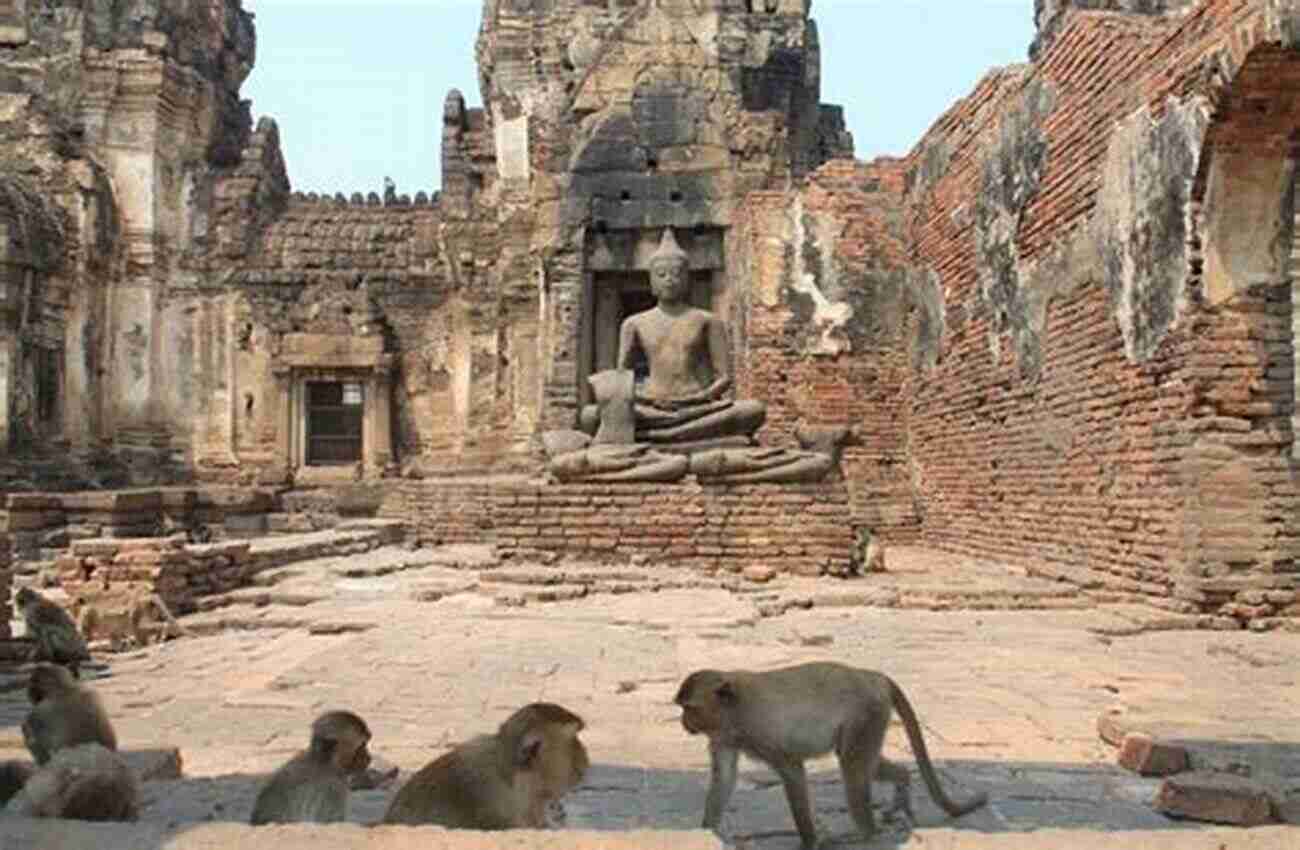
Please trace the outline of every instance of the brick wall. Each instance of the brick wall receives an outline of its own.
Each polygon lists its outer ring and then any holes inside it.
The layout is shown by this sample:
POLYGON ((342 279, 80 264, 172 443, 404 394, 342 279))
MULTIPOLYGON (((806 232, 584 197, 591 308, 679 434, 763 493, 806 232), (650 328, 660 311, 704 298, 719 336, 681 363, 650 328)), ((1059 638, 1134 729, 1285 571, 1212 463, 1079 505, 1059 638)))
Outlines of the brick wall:
POLYGON ((464 483, 450 481, 412 481, 396 486, 379 513, 408 522, 416 539, 437 542, 492 542, 507 557, 528 558, 540 552, 615 562, 643 555, 653 564, 735 572, 757 563, 785 572, 809 575, 846 572, 853 542, 848 491, 842 484, 701 486, 696 484, 665 486, 576 484, 464 483))
POLYGON ((737 348, 738 395, 767 403, 767 423, 760 435, 762 443, 791 445, 797 423, 853 426, 858 442, 846 450, 843 463, 852 505, 850 522, 898 542, 915 539, 919 526, 907 460, 908 407, 901 391, 912 358, 903 336, 908 309, 905 261, 894 223, 902 173, 894 162, 870 164, 836 159, 819 168, 792 206, 788 193, 751 193, 742 209, 729 250, 748 286, 741 303, 745 320, 737 348), (824 298, 846 312, 818 315, 815 298, 824 298))
POLYGON ((1240 230, 1265 228, 1284 202, 1281 190, 1250 196, 1253 168, 1282 163, 1297 125, 1297 59, 1271 45, 1262 4, 1237 0, 1206 0, 1188 14, 1165 19, 1072 10, 1035 64, 994 71, 938 121, 905 161, 910 177, 901 201, 912 262, 940 278, 945 318, 941 356, 902 383, 924 542, 948 549, 1027 563, 1044 572, 1109 588, 1117 598, 1138 594, 1174 608, 1217 611, 1242 622, 1272 615, 1293 583, 1297 505, 1291 451, 1294 377, 1290 287, 1284 270, 1240 230), (1132 247, 1098 242, 1091 233, 1110 213, 1098 204, 1118 126, 1146 111, 1153 126, 1177 108, 1195 116, 1203 102, 1208 118, 1189 202, 1170 215, 1188 220, 1185 244, 1169 247, 1183 271, 1170 296, 1169 320, 1135 345, 1133 324, 1149 320, 1147 269, 1139 268, 1132 286, 1105 260, 1132 247), (981 247, 979 210, 988 193, 989 160, 1031 92, 1042 93, 1033 142, 1041 144, 1041 171, 1028 170, 1034 188, 1015 212, 1010 264, 1018 291, 998 291, 981 247), (1213 194, 1216 170, 1228 172, 1226 193, 1213 194), (1202 272, 1217 261, 1225 269, 1215 281, 1202 272))

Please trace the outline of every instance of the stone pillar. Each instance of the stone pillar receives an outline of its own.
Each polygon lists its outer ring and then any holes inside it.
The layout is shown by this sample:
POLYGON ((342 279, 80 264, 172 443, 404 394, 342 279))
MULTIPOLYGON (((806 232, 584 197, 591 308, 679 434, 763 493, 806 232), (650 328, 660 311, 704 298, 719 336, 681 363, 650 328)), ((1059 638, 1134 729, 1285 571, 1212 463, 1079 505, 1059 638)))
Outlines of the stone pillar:
POLYGON ((276 388, 276 408, 275 415, 276 431, 275 450, 272 470, 268 471, 271 477, 283 483, 291 480, 296 461, 293 455, 295 441, 293 435, 295 427, 293 405, 293 369, 287 365, 277 364, 272 367, 272 373, 276 388))
POLYGON ((377 475, 389 474, 394 471, 396 461, 393 450, 392 439, 392 387, 395 356, 388 354, 382 356, 380 361, 373 370, 367 388, 365 402, 366 406, 364 426, 365 464, 368 472, 377 475))
MULTIPOLYGON (((0 533, 0 600, 7 612, 11 610, 12 572, 11 564, 12 554, 12 541, 9 535, 5 533, 0 533)), ((6 613, 6 616, 0 616, 0 639, 6 639, 11 637, 10 624, 10 618, 6 613)))
POLYGON ((0 336, 0 452, 8 453, 11 441, 12 432, 13 401, 15 386, 15 365, 17 357, 17 338, 11 331, 0 336))

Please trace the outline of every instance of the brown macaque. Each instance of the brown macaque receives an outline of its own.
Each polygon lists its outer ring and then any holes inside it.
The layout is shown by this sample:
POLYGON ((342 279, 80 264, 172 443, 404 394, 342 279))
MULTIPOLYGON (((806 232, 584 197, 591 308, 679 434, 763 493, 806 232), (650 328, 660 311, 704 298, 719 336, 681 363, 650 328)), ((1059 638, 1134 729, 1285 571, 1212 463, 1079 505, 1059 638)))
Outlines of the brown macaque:
POLYGON ((870 838, 877 829, 870 803, 870 783, 876 779, 894 783, 894 808, 912 819, 908 769, 882 757, 882 750, 892 711, 896 709, 905 728, 922 777, 933 799, 951 816, 963 815, 988 802, 983 792, 964 801, 954 800, 943 791, 930 759, 915 712, 897 684, 883 673, 822 661, 762 672, 701 670, 687 676, 673 701, 682 708, 681 723, 688 733, 708 736, 711 761, 711 780, 706 799, 703 826, 716 831, 736 783, 738 757, 741 752, 770 766, 782 780, 792 815, 805 848, 814 848, 817 841, 803 761, 834 752, 840 765, 849 812, 864 837, 870 838))
POLYGON ((66 666, 70 669, 74 678, 79 678, 79 662, 90 660, 90 654, 85 641, 72 618, 62 607, 28 587, 22 587, 15 593, 14 601, 25 622, 27 633, 36 643, 36 660, 51 662, 66 666))
POLYGON ((19 760, 7 760, 0 763, 0 807, 2 807, 21 790, 36 770, 35 763, 19 760))
POLYGON ((452 828, 490 830, 547 827, 547 809, 582 780, 589 766, 589 756, 578 735, 585 725, 580 717, 557 704, 537 702, 521 708, 502 723, 494 735, 482 735, 460 745, 422 768, 398 791, 382 821, 391 824, 434 824, 452 828))
POLYGON ((59 750, 85 743, 97 742, 109 750, 117 750, 117 741, 112 724, 97 694, 90 688, 77 682, 68 670, 55 664, 41 663, 32 670, 27 691, 33 706, 22 725, 24 741, 38 765, 44 765, 59 750))
POLYGON ((133 821, 138 818, 139 781, 120 755, 97 743, 85 743, 59 750, 48 762, 37 769, 5 807, 5 814, 34 818, 58 818, 97 821, 133 821))
POLYGON ((365 722, 351 711, 330 711, 317 718, 312 725, 309 747, 296 755, 274 773, 258 794, 250 820, 251 825, 298 822, 331 823, 345 820, 351 775, 366 769, 370 763, 368 744, 371 734, 365 722))

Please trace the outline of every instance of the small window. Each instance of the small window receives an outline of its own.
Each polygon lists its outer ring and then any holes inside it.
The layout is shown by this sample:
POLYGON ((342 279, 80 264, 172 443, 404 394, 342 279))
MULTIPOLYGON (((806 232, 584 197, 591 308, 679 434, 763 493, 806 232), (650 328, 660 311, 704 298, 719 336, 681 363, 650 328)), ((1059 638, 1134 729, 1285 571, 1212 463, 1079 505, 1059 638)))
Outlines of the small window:
POLYGON ((362 460, 363 432, 363 386, 355 382, 312 382, 307 384, 306 461, 307 465, 339 465, 356 463, 362 460))

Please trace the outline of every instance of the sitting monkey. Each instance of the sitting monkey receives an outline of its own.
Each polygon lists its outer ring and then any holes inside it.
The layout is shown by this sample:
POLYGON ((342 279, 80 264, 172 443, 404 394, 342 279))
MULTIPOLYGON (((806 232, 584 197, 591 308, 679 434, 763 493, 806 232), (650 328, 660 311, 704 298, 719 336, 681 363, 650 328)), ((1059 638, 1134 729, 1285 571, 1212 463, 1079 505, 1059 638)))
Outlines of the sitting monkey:
POLYGON ((493 735, 481 735, 461 745, 422 768, 398 791, 382 821, 391 824, 435 824, 453 828, 491 830, 546 827, 548 807, 580 782, 589 765, 587 752, 578 735, 585 725, 580 717, 554 703, 531 703, 512 714, 493 735))
POLYGON ((36 642, 36 660, 51 662, 66 666, 75 678, 79 678, 79 664, 91 658, 85 640, 71 617, 61 606, 28 587, 22 587, 15 593, 14 602, 20 611, 28 634, 36 642))
POLYGON ((250 820, 251 825, 275 823, 308 822, 326 823, 344 821, 346 814, 350 775, 365 769, 371 763, 367 745, 372 735, 363 720, 351 711, 330 711, 317 718, 312 725, 309 746, 276 771, 258 794, 250 820))
POLYGON ((35 770, 4 807, 5 814, 31 818, 54 818, 96 821, 133 821, 137 819, 139 808, 139 781, 120 755, 98 743, 91 742, 63 748, 54 753, 50 760, 35 770))
POLYGON ((805 759, 834 752, 839 760, 849 812, 865 838, 871 838, 876 828, 870 805, 870 783, 877 778, 895 785, 894 807, 912 819, 908 769, 883 758, 882 749, 892 710, 898 710, 922 776, 933 799, 952 816, 962 815, 988 802, 984 793, 959 802, 946 795, 932 766, 915 712, 897 684, 883 673, 827 662, 816 662, 764 672, 701 670, 687 676, 673 701, 682 708, 681 724, 689 734, 705 734, 709 739, 712 778, 706 799, 703 826, 716 831, 736 783, 738 755, 742 752, 769 765, 780 777, 804 848, 814 848, 817 842, 804 766, 805 759))
POLYGON ((32 669, 28 686, 28 695, 33 707, 22 724, 24 741, 38 765, 44 765, 58 750, 86 743, 98 743, 109 750, 117 750, 117 741, 111 721, 98 695, 90 688, 77 682, 66 668, 42 662, 32 669))

